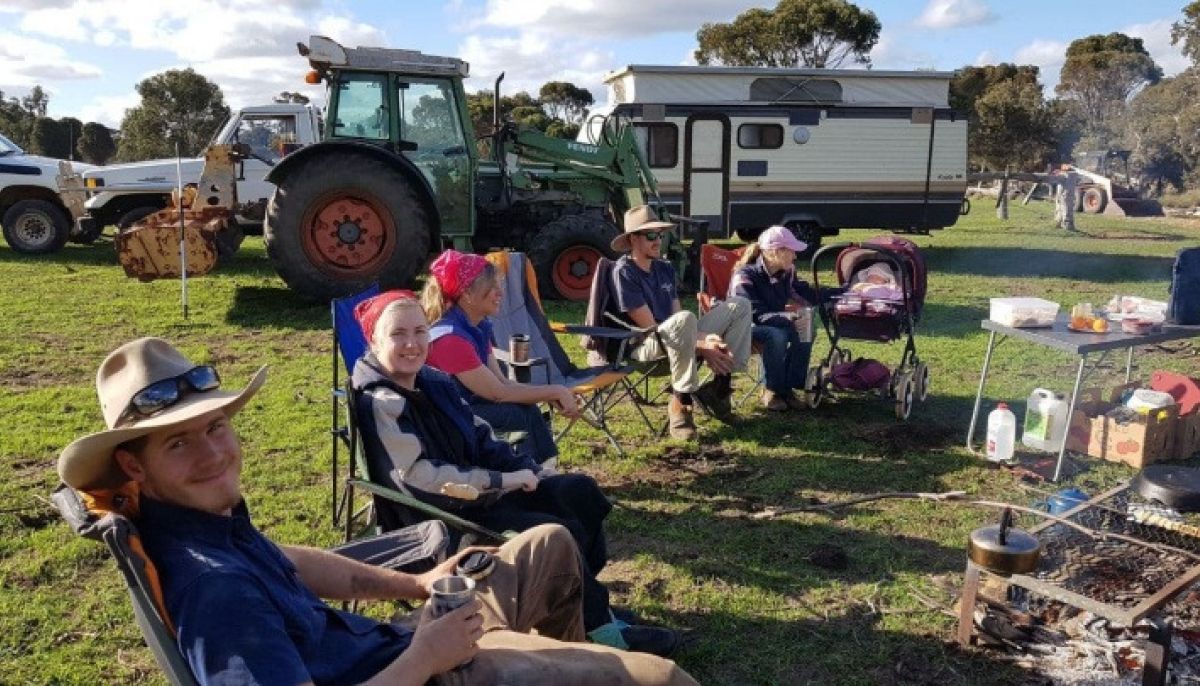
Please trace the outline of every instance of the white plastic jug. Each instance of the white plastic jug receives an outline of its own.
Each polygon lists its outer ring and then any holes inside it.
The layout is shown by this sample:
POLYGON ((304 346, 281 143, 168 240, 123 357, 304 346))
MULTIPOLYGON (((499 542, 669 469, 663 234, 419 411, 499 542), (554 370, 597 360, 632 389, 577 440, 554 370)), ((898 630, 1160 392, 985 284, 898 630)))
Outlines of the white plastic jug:
POLYGON ((989 461, 1000 462, 1007 462, 1013 460, 1016 426, 1015 416, 1005 403, 999 403, 996 408, 988 416, 986 447, 986 456, 989 461))
POLYGON ((1023 444, 1033 449, 1056 452, 1060 449, 1065 438, 1069 422, 1067 413, 1068 405, 1063 395, 1045 389, 1039 388, 1033 390, 1027 402, 1022 439, 1023 444))

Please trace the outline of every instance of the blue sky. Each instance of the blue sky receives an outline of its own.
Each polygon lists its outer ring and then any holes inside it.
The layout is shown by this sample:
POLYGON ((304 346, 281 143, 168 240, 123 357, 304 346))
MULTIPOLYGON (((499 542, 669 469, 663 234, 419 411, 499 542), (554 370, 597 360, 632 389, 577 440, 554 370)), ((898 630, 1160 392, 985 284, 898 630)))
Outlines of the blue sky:
MULTIPOLYGON (((705 21, 727 21, 749 7, 775 5, 735 0, 449 0, 445 2, 398 0, 176 0, 170 3, 129 0, 0 0, 0 88, 6 97, 23 94, 39 83, 51 93, 50 114, 117 125, 125 108, 136 105, 135 83, 164 69, 191 66, 221 85, 231 106, 262 103, 281 90, 302 90, 306 63, 295 53, 295 42, 319 32, 348 45, 403 47, 467 59, 473 68, 469 89, 485 88, 504 69, 506 92, 536 88, 548 80, 569 80, 591 89, 599 102, 605 99, 601 78, 606 71, 628 64, 688 64, 698 28, 705 21)), ((1188 66, 1169 40, 1170 24, 1179 19, 1185 0, 1050 2, 1017 0, 865 0, 856 4, 875 12, 883 25, 881 41, 872 54, 875 69, 953 69, 966 65, 1011 61, 1042 66, 1044 84, 1054 86, 1069 41, 1088 34, 1121 31, 1143 38, 1154 59, 1171 75, 1188 66)))

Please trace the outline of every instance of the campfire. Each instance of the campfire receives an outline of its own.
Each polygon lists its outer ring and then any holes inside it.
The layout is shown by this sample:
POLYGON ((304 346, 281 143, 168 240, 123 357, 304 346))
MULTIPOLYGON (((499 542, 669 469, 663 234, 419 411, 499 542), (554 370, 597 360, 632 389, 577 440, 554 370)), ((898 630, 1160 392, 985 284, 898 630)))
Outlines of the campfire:
POLYGON ((1200 684, 1200 527, 1195 515, 1183 515, 1143 498, 1127 483, 1062 514, 1061 520, 1044 522, 1030 529, 1042 547, 1035 570, 1024 574, 996 575, 974 564, 968 566, 960 616, 959 640, 967 643, 973 635, 979 645, 991 647, 1054 684, 1200 684))

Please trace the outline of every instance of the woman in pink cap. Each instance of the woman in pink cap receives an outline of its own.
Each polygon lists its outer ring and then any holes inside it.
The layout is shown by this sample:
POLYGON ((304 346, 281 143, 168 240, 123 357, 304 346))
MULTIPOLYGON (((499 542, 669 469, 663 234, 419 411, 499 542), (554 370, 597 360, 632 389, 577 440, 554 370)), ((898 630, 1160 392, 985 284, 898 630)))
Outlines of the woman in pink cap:
POLYGON ((797 255, 807 250, 807 245, 797 239, 787 227, 773 225, 760 235, 757 242, 747 248, 730 283, 730 295, 746 298, 752 306, 752 341, 760 347, 764 367, 765 387, 762 404, 770 411, 802 408, 803 403, 794 390, 804 388, 812 345, 807 335, 803 341, 797 329, 797 319, 800 308, 814 305, 818 295, 807 283, 796 276, 794 265, 797 255))
POLYGON ((483 418, 495 429, 502 432, 526 432, 527 438, 517 449, 541 464, 556 458, 558 450, 549 427, 537 404, 545 401, 568 418, 578 416, 579 408, 573 393, 566 386, 524 384, 511 380, 502 372, 492 351, 494 343, 491 323, 487 318, 499 311, 502 296, 501 283, 495 266, 479 255, 462 253, 452 249, 442 253, 430 266, 430 274, 421 296, 422 304, 431 323, 428 365, 454 376, 475 414, 483 418))

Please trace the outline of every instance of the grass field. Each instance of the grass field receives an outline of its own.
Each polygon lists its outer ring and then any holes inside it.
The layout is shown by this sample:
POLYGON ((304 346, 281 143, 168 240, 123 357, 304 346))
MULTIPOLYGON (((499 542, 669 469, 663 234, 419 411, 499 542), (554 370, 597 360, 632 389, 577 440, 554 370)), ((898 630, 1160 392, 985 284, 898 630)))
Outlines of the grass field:
MULTIPOLYGON (((949 644, 954 620, 929 605, 948 605, 963 568, 967 534, 995 513, 961 505, 891 500, 848 509, 836 517, 813 513, 756 521, 747 515, 764 507, 890 491, 966 490, 974 495, 1028 504, 1039 497, 962 448, 986 340, 979 326, 991 295, 1033 295, 1059 301, 1103 303, 1115 293, 1165 298, 1173 254, 1200 241, 1200 224, 1166 220, 1117 220, 1083 216, 1074 235, 1053 228, 1046 204, 1014 208, 1007 224, 995 220, 984 202, 952 229, 916 239, 928 257, 931 287, 917 345, 932 370, 933 396, 902 425, 882 400, 850 399, 806 412, 772 417, 748 402, 736 427, 704 420, 699 446, 649 441, 627 407, 619 412, 621 431, 632 451, 623 460, 606 451, 600 435, 576 430, 563 446, 565 466, 595 475, 619 504, 609 519, 611 565, 603 574, 618 601, 653 621, 692 630, 693 639, 677 660, 705 684, 1010 684, 1028 677, 985 652, 962 652, 949 644), (817 565, 832 546, 846 553, 841 570, 817 565)), ((182 319, 177 282, 140 283, 124 278, 107 239, 39 259, 18 255, 0 243, 0 459, 6 467, 0 491, 0 684, 143 684, 164 682, 135 626, 123 588, 103 545, 75 538, 48 505, 57 453, 73 437, 102 427, 93 385, 95 368, 110 348, 139 335, 159 335, 173 340, 195 359, 218 364, 227 385, 240 386, 262 363, 271 365, 271 379, 236 421, 245 444, 245 491, 257 524, 276 541, 327 545, 340 540, 329 515, 331 453, 329 435, 330 335, 327 307, 302 302, 286 290, 270 268, 260 239, 250 238, 230 266, 191 283, 191 317, 182 319)), ((1037 385, 1068 391, 1074 364, 1069 356, 1011 343, 997 351, 988 397, 1020 402, 1037 385)), ((1160 367, 1200 375, 1196 348, 1187 344, 1138 356, 1140 374, 1160 367)), ((1092 493, 1131 474, 1120 466, 1094 464, 1071 482, 1092 493)), ((894 365, 901 346, 851 346, 894 365)), ((579 305, 553 305, 552 318, 580 321, 579 305)), ((848 231, 844 239, 862 239, 866 232, 848 231)))

